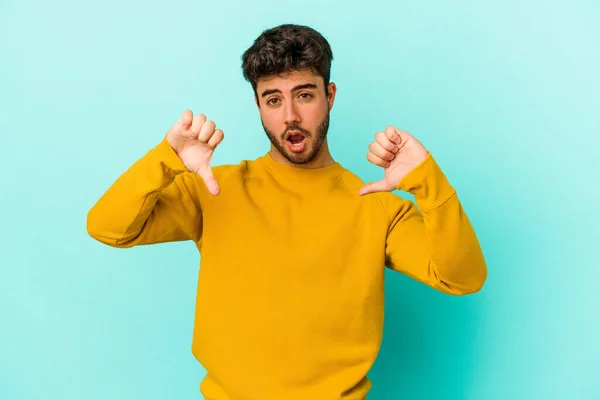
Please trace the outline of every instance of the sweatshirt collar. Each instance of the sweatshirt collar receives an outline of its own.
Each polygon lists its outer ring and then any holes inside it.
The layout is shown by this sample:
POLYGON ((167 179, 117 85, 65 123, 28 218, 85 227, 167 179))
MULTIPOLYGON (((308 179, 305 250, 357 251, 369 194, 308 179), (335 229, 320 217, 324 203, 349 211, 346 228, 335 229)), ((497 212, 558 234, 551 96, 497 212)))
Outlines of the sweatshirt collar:
POLYGON ((275 175, 286 178, 295 179, 308 179, 335 178, 344 173, 344 168, 337 162, 324 167, 312 168, 303 168, 281 164, 272 158, 269 152, 268 152, 257 160, 275 175))

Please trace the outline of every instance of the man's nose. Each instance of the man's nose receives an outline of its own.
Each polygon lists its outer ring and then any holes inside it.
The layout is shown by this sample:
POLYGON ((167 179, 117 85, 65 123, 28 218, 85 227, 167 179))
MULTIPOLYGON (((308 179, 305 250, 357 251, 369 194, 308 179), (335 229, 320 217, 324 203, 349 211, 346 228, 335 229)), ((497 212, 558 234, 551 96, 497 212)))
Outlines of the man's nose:
POLYGON ((291 102, 285 105, 285 116, 286 122, 287 124, 300 122, 300 116, 293 102, 291 102))

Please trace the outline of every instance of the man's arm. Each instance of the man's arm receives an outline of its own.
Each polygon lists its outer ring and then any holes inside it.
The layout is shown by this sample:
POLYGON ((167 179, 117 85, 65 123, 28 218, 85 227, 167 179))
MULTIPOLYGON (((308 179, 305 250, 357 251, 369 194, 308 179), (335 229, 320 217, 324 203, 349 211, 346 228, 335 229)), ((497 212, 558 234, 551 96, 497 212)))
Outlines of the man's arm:
POLYGON ((169 130, 161 142, 120 176, 91 209, 87 217, 87 229, 89 234, 100 242, 116 247, 131 247, 137 245, 172 241, 193 240, 198 242, 202 234, 202 204, 206 203, 208 194, 217 196, 221 190, 210 166, 211 159, 215 149, 223 139, 224 135, 222 129, 217 129, 213 121, 208 121, 204 114, 193 115, 191 110, 185 110, 181 117, 169 130))
POLYGON ((114 182, 87 214, 87 230, 90 236, 101 242, 114 247, 126 247, 172 241, 190 240, 199 241, 202 230, 202 211, 199 191, 204 185, 199 176, 188 171, 184 164, 169 144, 165 137, 159 144, 136 162, 114 182))
POLYGON ((397 189, 412 193, 420 210, 410 201, 403 199, 390 216, 390 223, 386 243, 386 265, 391 269, 405 274, 442 292, 455 295, 464 295, 474 293, 481 289, 487 277, 487 269, 480 245, 473 228, 459 200, 455 189, 450 185, 441 169, 430 154, 398 183, 397 189))

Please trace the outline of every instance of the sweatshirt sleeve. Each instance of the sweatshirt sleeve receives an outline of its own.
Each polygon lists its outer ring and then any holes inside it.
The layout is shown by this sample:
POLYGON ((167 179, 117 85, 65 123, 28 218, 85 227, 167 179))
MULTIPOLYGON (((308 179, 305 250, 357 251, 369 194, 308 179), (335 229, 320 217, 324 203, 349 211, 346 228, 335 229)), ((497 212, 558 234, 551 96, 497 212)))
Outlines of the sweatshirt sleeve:
POLYGON ((160 143, 138 160, 115 181, 88 212, 87 219, 87 231, 90 236, 106 245, 125 248, 134 246, 173 241, 193 240, 200 241, 202 231, 202 210, 199 191, 204 189, 202 179, 189 171, 168 143, 165 136, 160 143))
POLYGON ((390 217, 390 224, 386 241, 386 264, 390 269, 400 272, 442 292, 454 295, 464 295, 474 293, 481 289, 487 277, 487 268, 481 248, 473 228, 458 198, 457 194, 429 152, 426 159, 402 179, 399 183, 397 189, 412 193, 420 212, 412 201, 402 199, 390 217))

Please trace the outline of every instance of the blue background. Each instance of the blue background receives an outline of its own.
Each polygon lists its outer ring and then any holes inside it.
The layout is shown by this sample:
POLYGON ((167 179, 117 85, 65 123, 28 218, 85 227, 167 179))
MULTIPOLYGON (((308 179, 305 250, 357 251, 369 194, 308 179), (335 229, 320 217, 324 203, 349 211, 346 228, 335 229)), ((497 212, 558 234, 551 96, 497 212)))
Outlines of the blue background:
POLYGON ((335 159, 367 181, 380 179, 382 171, 364 158, 375 133, 392 124, 413 134, 432 152, 455 187, 480 239, 490 270, 485 288, 475 296, 449 297, 392 271, 386 272, 386 317, 383 347, 369 376, 375 384, 368 399, 600 399, 600 311, 598 252, 598 176, 600 65, 600 7, 596 1, 370 1, 366 3, 253 1, 169 1, 109 0, 104 2, 0 0, 0 227, 0 399, 200 399, 198 386, 205 372, 190 353, 199 256, 191 243, 175 243, 124 250, 105 247, 86 235, 86 212, 120 173, 157 143, 185 109, 206 113, 226 134, 212 164, 233 163, 263 155, 269 148, 249 87, 240 74, 240 55, 264 29, 287 22, 311 25, 330 41, 334 54, 332 78, 340 90, 331 117, 330 146, 335 159))

